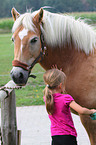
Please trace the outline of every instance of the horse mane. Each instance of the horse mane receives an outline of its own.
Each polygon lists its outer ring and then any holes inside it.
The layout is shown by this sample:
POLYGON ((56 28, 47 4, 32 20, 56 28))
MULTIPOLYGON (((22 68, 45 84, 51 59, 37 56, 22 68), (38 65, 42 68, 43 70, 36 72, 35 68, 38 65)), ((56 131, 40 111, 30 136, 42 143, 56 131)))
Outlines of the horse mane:
MULTIPOLYGON (((96 49, 96 33, 93 27, 85 23, 81 20, 80 19, 76 20, 75 19, 74 17, 66 15, 60 14, 51 13, 47 11, 44 10, 44 14, 41 27, 41 31, 42 31, 44 35, 44 39, 47 44, 49 44, 54 47, 55 46, 59 46, 60 48, 67 43, 67 44, 71 45, 72 42, 77 50, 82 50, 87 54, 89 54, 90 50, 92 52, 95 47, 96 49)), ((26 13, 21 15, 15 22, 12 29, 13 33, 22 23, 25 28, 30 30, 35 31, 36 28, 32 21, 33 17, 39 12, 37 11, 36 11, 32 13, 26 13)))

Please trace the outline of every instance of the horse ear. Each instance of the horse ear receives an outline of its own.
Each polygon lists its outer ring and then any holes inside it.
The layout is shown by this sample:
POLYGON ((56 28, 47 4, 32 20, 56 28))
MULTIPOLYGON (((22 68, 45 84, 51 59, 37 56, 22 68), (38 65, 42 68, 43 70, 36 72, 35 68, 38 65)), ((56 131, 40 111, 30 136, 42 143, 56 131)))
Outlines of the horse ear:
POLYGON ((20 16, 19 12, 16 12, 18 11, 14 8, 13 7, 11 11, 14 21, 20 16))
POLYGON ((42 7, 38 13, 37 13, 33 19, 35 22, 40 23, 41 23, 43 16, 43 9, 42 7))

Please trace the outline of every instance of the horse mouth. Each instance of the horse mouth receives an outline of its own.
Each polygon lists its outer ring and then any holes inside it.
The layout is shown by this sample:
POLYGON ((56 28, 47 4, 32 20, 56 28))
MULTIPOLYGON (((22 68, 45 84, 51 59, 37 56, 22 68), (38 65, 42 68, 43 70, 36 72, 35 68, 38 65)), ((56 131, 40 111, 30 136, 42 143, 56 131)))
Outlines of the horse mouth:
POLYGON ((17 85, 21 86, 25 86, 28 80, 29 74, 30 73, 22 68, 18 67, 13 67, 10 73, 12 79, 17 85))

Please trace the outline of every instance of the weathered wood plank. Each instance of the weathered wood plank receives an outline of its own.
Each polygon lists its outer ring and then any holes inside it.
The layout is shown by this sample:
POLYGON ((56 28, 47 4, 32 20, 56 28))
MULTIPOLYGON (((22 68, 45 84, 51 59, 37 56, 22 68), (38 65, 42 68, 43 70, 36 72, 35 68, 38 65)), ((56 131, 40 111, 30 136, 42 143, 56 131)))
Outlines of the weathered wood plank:
MULTIPOLYGON (((16 115, 16 105, 15 94, 15 90, 9 89, 8 90, 10 94, 7 98, 7 96, 6 92, 2 91, 0 91, 1 107, 1 130, 3 145, 17 145, 17 130, 16 115)), ((9 81, 11 82, 8 82, 6 86, 10 87, 14 87, 16 85, 12 82, 14 81, 9 81)))
MULTIPOLYGON (((7 93, 5 91, 1 90, 0 91, 0 100, 1 100, 7 97, 7 93)), ((6 87, 16 87, 16 85, 12 80, 8 82, 5 86, 6 87)), ((10 92, 14 89, 6 89, 9 93, 10 95, 10 92)))

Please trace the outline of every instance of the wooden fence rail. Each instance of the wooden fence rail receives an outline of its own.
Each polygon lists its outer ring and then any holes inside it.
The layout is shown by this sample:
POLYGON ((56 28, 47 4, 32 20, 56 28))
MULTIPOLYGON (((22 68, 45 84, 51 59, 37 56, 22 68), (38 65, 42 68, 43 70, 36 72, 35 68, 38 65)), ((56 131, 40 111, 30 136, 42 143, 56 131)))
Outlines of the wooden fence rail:
MULTIPOLYGON (((15 90, 13 89, 7 89, 8 93, 7 95, 6 91, 2 90, 0 90, 0 94, 1 106, 1 130, 2 140, 1 145, 20 145, 20 139, 18 139, 18 136, 21 136, 17 134, 19 133, 17 132, 21 133, 19 132, 21 131, 17 131, 16 112, 16 107, 15 94, 15 90)), ((8 87, 15 87, 15 83, 13 81, 9 81, 5 86, 8 87)))

